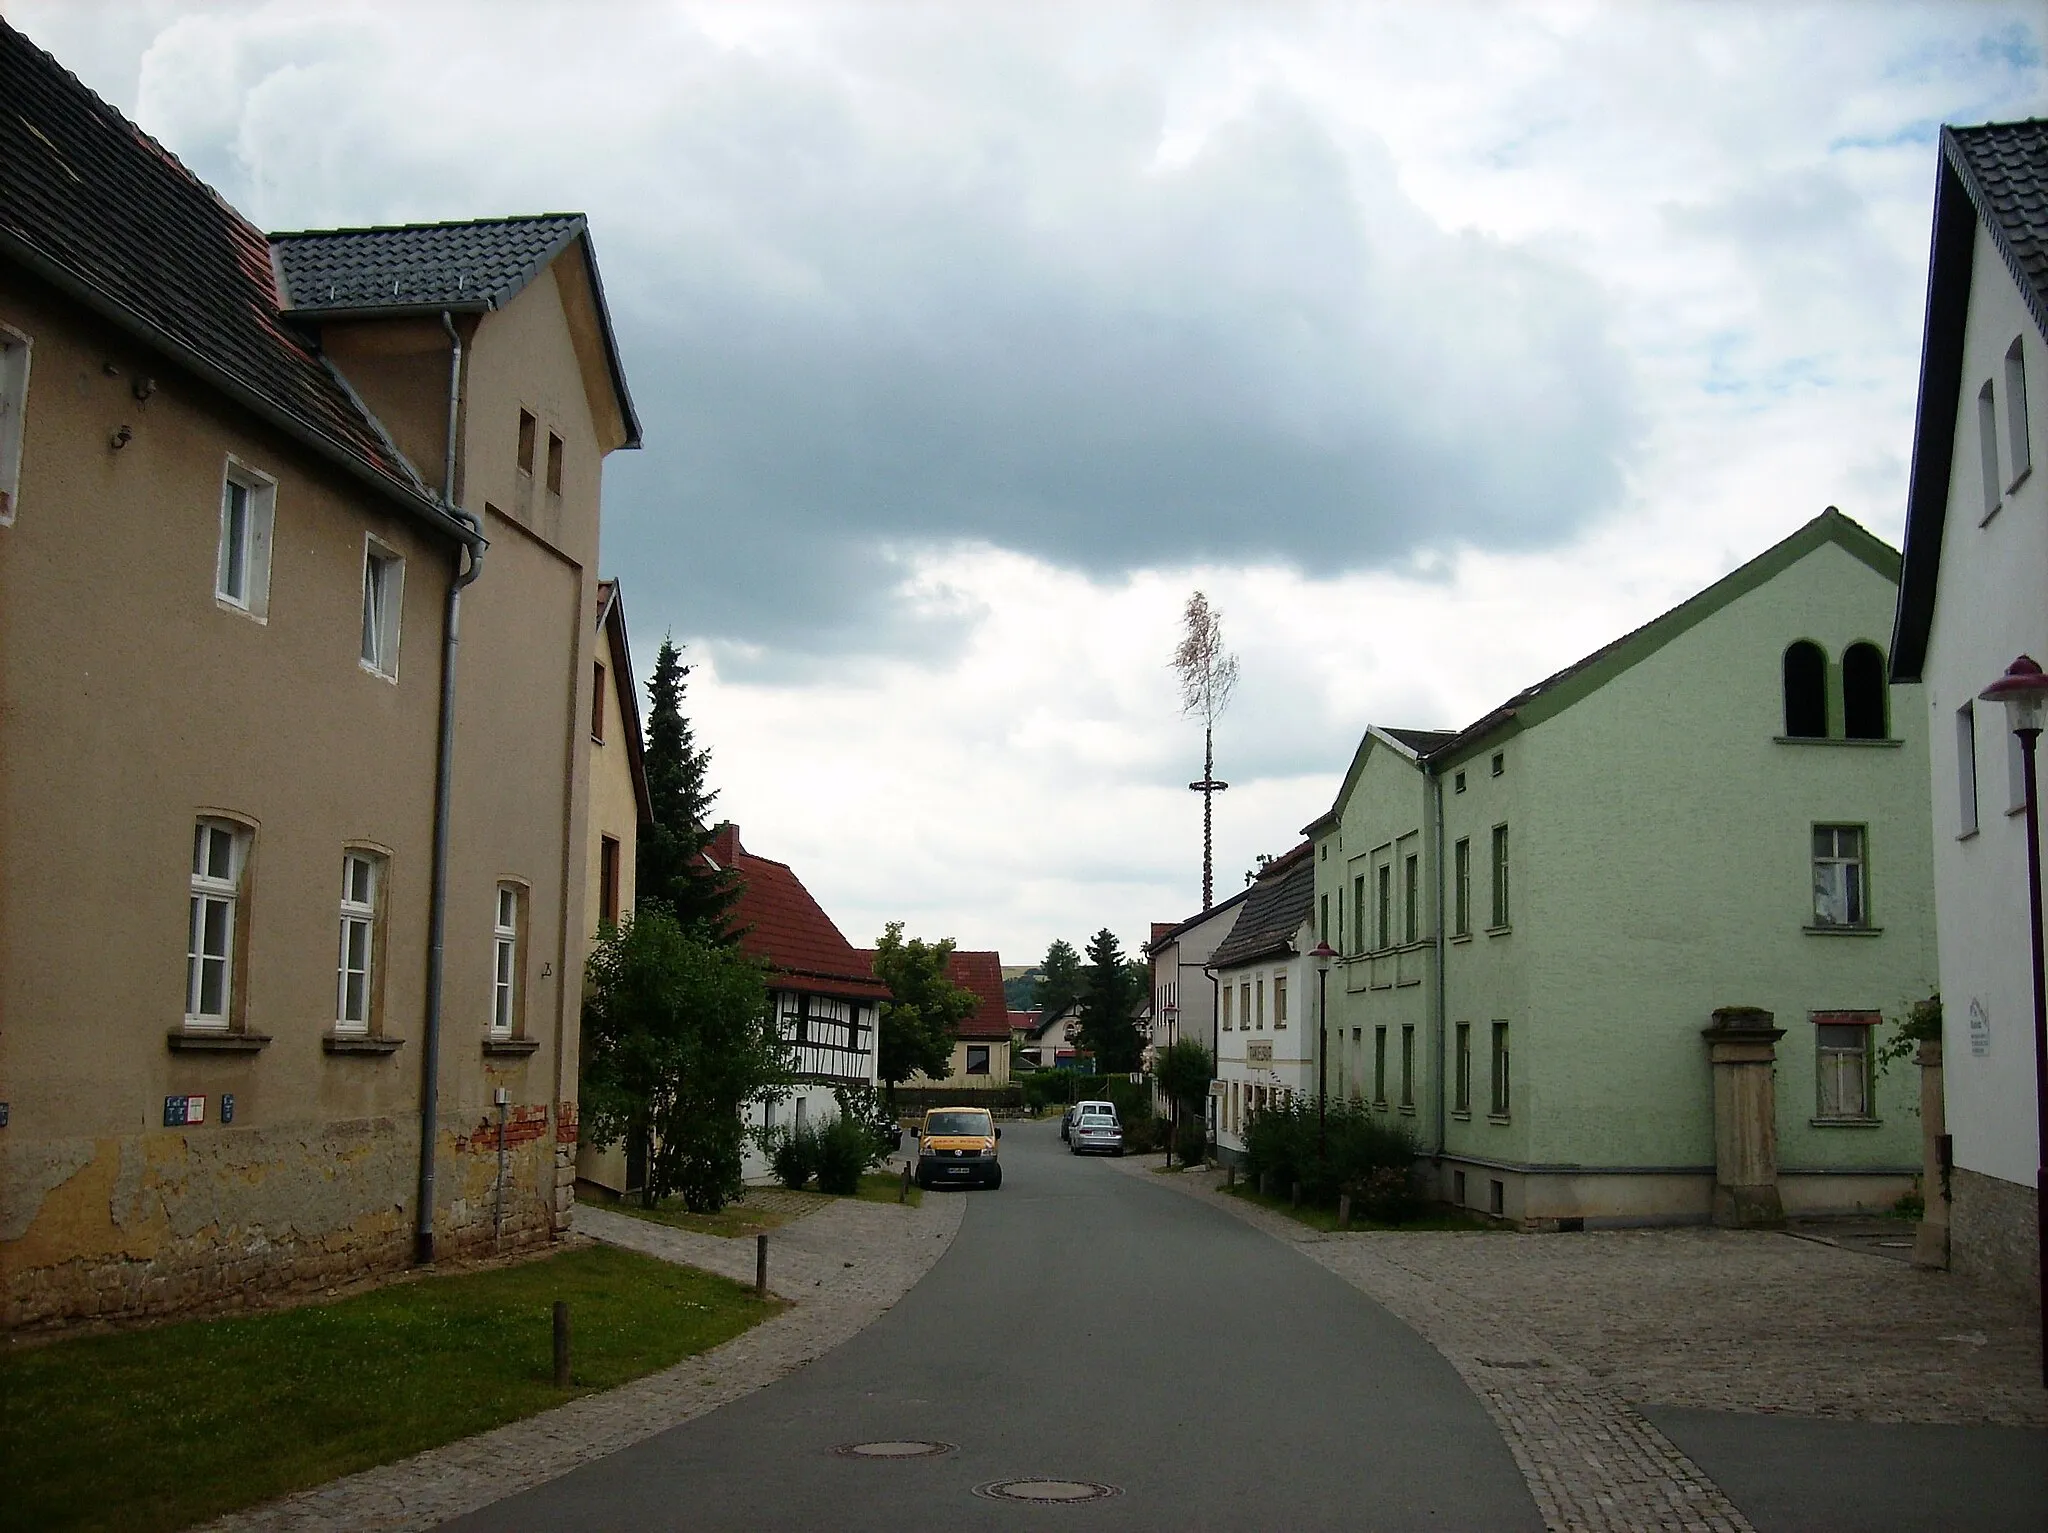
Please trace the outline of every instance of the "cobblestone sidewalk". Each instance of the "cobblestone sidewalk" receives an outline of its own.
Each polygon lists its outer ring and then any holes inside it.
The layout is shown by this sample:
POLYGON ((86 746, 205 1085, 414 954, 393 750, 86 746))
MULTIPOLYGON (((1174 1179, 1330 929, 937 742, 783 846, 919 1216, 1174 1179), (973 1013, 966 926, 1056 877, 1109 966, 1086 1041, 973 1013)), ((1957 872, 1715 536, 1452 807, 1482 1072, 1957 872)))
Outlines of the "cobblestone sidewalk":
MULTIPOLYGON (((392 1464, 375 1468, 209 1523, 207 1533, 403 1533, 428 1528, 538 1484, 724 1405, 793 1372, 853 1336, 898 1301, 950 1247, 967 1205, 961 1198, 927 1197, 919 1208, 842 1199, 770 1234, 770 1290, 795 1301, 788 1311, 715 1349, 635 1382, 392 1464)), ((693 1234, 599 1208, 579 1206, 575 1226, 600 1240, 751 1283, 755 1274, 756 1241, 693 1234)))
MULTIPOLYGON (((1856 1252, 1779 1235, 1694 1228, 1554 1235, 1386 1233, 1327 1235, 1219 1191, 1215 1173, 1184 1173, 1155 1180, 1225 1209, 1288 1242, 1380 1303, 1436 1346, 1482 1401, 1504 1436, 1550 1529, 1747 1529, 1748 1522, 1702 1471, 1639 1413, 1637 1405, 1660 1404, 1884 1422, 2044 1424, 2048 1415, 2033 1369, 2039 1336, 2024 1310, 1959 1280, 1856 1252)), ((1155 1156, 1121 1162, 1129 1173, 1149 1174, 1155 1156)))

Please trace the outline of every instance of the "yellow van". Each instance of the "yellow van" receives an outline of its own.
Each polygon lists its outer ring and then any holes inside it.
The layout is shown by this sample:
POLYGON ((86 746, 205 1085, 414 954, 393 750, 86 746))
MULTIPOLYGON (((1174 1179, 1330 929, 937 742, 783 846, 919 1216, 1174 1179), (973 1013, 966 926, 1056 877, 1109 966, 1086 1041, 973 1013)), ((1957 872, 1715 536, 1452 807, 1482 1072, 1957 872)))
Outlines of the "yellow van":
POLYGON ((997 1143, 1002 1135, 987 1108, 948 1107, 930 1109, 919 1124, 916 1181, 923 1188, 952 1185, 1000 1188, 1002 1180, 997 1143))

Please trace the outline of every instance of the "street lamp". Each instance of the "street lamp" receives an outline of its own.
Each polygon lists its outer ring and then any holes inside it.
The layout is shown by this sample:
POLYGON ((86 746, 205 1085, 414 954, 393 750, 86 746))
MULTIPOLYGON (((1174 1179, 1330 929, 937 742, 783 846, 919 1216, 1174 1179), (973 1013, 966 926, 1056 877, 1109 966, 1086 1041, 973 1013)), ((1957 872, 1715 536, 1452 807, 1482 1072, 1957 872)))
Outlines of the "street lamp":
POLYGON ((1327 1163, 1327 1122, 1326 1099, 1327 1069, 1327 978, 1332 962, 1337 955, 1324 939, 1308 955, 1314 962, 1318 976, 1318 1030, 1319 1036, 1318 1059, 1318 1074, 1319 1160, 1327 1163))
POLYGON ((2037 1252, 2040 1265, 2040 1304, 2044 1324, 2042 1364, 2044 1386, 2048 1386, 2048 988, 2048 976, 2044 976, 2044 943, 2036 753, 2038 741, 2048 717, 2048 677, 2033 659, 2023 654, 2012 663, 2004 675, 1979 694, 1983 700, 2000 702, 2006 706, 2008 727, 2019 739, 2022 755, 2031 943, 2037 1133, 2037 1252))

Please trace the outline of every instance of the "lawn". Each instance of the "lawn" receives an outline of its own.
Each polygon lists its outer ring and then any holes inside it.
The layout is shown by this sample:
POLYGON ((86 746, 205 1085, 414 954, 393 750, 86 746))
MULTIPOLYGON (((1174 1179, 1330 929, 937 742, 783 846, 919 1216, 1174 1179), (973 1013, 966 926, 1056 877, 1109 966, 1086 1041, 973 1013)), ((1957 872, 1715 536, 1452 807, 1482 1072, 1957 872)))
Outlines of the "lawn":
POLYGON ((734 1337, 784 1307, 732 1281, 613 1248, 594 1246, 491 1271, 402 1282, 336 1302, 59 1342, 0 1355, 0 1463, 7 1464, 4 1522, 12 1528, 170 1530, 446 1443, 656 1371, 734 1337), (570 1302, 573 1343, 572 1388, 552 1385, 551 1305, 570 1302))
MULTIPOLYGON (((1501 1230, 1508 1226, 1445 1205, 1430 1204, 1416 1217, 1399 1225, 1371 1220, 1355 1212, 1348 1229, 1354 1231, 1463 1232, 1501 1230)), ((1218 1188, 1223 1193, 1292 1218, 1320 1231, 1336 1232, 1339 1227, 1336 1208, 1310 1205, 1290 1206, 1287 1197, 1261 1195, 1248 1182, 1239 1182, 1235 1186, 1218 1188)))
MULTIPOLYGON (((678 1197, 665 1198, 653 1209, 644 1208, 635 1196, 616 1198, 578 1188, 579 1202, 696 1233, 728 1238, 740 1238, 766 1232, 834 1202, 833 1195, 779 1188, 755 1189, 757 1203, 734 1202, 713 1215, 689 1212, 678 1197)), ((865 1173, 854 1196, 862 1201, 896 1204, 902 1185, 901 1174, 865 1173)), ((922 1190, 912 1185, 907 1201, 912 1207, 921 1204, 922 1190)))

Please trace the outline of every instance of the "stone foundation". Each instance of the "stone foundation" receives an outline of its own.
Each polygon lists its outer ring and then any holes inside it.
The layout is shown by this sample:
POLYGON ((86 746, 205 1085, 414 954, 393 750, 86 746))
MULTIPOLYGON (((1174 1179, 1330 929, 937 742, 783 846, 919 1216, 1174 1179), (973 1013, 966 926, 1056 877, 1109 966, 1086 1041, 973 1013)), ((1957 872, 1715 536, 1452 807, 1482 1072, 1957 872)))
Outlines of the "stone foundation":
MULTIPOLYGON (((315 1289, 406 1266, 412 1258, 418 1139, 415 1120, 379 1118, 287 1127, 173 1129, 102 1138, 0 1144, 0 1308, 6 1328, 49 1327, 80 1319, 164 1316, 250 1297, 315 1289)), ((437 1164, 436 1255, 448 1257, 543 1243, 567 1227, 574 1148, 573 1103, 553 1124, 544 1106, 513 1110, 518 1124, 508 1123, 502 1226, 499 1222, 496 1119, 443 1121, 437 1164)))
POLYGON ((1958 1167, 1952 1171, 1949 1225, 1951 1270, 2031 1302, 2038 1298, 2039 1279, 2036 1189, 1958 1167))

